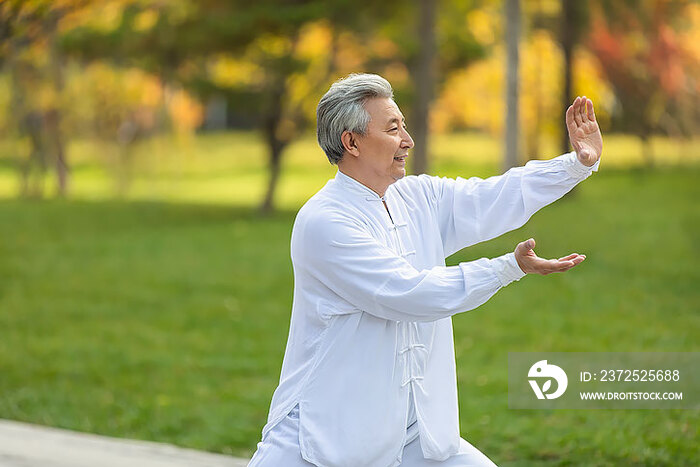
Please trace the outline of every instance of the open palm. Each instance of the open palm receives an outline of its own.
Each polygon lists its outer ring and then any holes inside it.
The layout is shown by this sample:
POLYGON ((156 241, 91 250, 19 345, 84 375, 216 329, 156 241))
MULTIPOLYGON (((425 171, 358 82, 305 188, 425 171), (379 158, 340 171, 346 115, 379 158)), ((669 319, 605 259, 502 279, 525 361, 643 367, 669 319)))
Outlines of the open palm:
POLYGON ((600 129, 596 120, 592 101, 584 96, 576 98, 571 106, 569 106, 566 112, 566 122, 570 140, 580 162, 589 167, 595 164, 599 159, 602 153, 603 144, 600 129))
POLYGON ((533 250, 536 244, 535 239, 531 238, 530 239, 520 243, 516 247, 514 254, 515 258, 522 271, 528 274, 534 273, 544 275, 559 272, 565 272, 584 261, 587 256, 575 253, 556 259, 546 259, 538 257, 533 250))

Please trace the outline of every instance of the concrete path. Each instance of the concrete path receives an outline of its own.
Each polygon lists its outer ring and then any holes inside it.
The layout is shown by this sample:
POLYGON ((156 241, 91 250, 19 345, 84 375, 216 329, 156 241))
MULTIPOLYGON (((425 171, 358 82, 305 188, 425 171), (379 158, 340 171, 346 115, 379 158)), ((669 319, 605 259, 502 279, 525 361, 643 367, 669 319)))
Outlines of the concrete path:
POLYGON ((216 454, 181 448, 168 444, 112 438, 11 421, 0 420, 0 467, 243 467, 247 465, 247 460, 216 454))

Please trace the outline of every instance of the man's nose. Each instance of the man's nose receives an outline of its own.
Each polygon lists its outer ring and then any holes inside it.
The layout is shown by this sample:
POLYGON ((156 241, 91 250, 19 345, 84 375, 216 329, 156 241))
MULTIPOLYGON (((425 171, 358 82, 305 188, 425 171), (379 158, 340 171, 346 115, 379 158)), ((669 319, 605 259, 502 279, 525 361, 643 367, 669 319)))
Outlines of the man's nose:
POLYGON ((414 142, 406 129, 404 129, 404 134, 402 143, 402 147, 409 149, 413 148, 414 146, 414 142))

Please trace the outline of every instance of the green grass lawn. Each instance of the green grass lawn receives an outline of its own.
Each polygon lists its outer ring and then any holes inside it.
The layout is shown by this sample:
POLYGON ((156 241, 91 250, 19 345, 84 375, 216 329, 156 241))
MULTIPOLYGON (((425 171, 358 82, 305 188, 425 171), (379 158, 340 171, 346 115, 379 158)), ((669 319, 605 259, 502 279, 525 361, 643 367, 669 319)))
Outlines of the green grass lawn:
MULTIPOLYGON (((126 201, 108 201, 109 188, 99 169, 86 163, 76 169, 77 199, 65 201, 22 201, 5 197, 0 205, 0 417, 120 437, 146 439, 243 456, 253 453, 278 379, 288 330, 293 282, 288 242, 296 208, 334 172, 321 162, 305 162, 312 141, 293 148, 280 189, 280 212, 262 219, 250 208, 261 190, 260 157, 233 161, 211 155, 223 149, 215 138, 194 141, 203 156, 178 162, 176 170, 165 164, 149 176, 144 165, 126 201)), ((462 435, 502 466, 551 465, 697 465, 699 411, 687 410, 585 410, 529 411, 507 409, 507 352, 520 351, 700 351, 700 302, 698 258, 700 222, 698 166, 667 167, 654 171, 601 167, 601 171, 562 200, 535 215, 525 228, 451 256, 449 263, 503 254, 528 237, 536 237, 540 256, 559 256, 574 251, 587 254, 587 261, 567 274, 526 278, 506 288, 480 309, 454 317, 462 435)), ((435 172, 442 174, 486 175, 496 170, 494 157, 463 163, 446 142, 435 172)), ((0 185, 10 194, 13 174, 7 168, 0 170, 0 185)), ((240 151, 255 154, 253 143, 243 141, 240 151)))

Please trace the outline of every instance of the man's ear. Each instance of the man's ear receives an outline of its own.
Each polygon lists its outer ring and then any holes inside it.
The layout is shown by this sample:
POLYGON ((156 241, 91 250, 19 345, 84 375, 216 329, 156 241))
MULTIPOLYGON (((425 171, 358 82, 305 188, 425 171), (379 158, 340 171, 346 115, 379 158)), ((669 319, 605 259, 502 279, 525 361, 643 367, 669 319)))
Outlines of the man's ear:
POLYGON ((341 138, 345 151, 346 151, 354 156, 359 156, 359 150, 357 144, 357 140, 356 135, 351 132, 346 130, 342 133, 341 138))

